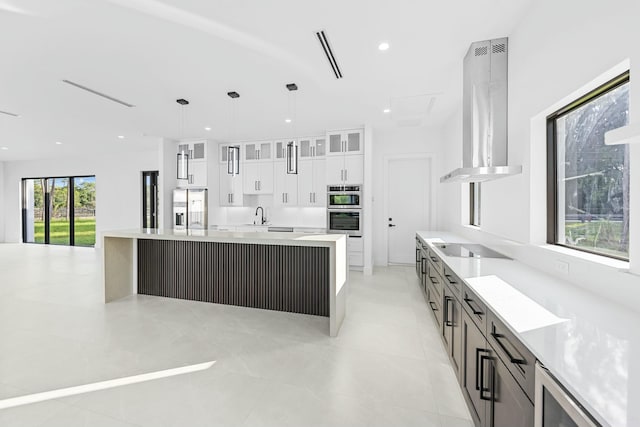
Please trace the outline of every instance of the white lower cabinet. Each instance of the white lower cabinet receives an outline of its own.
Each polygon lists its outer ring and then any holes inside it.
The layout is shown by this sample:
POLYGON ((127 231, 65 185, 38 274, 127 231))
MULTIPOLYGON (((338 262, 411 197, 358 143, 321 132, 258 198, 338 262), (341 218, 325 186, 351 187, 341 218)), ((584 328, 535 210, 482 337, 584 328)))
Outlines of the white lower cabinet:
POLYGON ((243 206, 243 180, 241 175, 229 175, 225 164, 219 170, 219 202, 220 206, 243 206))
POLYGON ((326 187, 327 183, 326 178, 326 159, 310 159, 308 160, 300 160, 298 164, 298 205, 308 207, 326 207, 326 187))
POLYGON ((350 236, 347 241, 347 251, 349 264, 350 266, 361 267, 364 265, 364 237, 356 237, 350 236))
POLYGON ((274 162, 274 175, 275 179, 274 196, 274 206, 294 206, 298 205, 298 184, 299 174, 288 174, 286 171, 286 162, 282 161, 274 162))
POLYGON ((240 169, 240 174, 243 178, 243 184, 244 194, 250 194, 254 195, 261 194, 272 194, 274 191, 274 162, 255 162, 253 163, 244 163, 240 169))

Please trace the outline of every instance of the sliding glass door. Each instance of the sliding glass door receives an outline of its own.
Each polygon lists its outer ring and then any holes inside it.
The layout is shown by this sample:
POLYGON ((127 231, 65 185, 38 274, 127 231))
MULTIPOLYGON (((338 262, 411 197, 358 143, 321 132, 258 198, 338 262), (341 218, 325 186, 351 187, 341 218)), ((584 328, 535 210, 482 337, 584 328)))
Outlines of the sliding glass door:
POLYGON ((95 246, 95 176, 86 177, 62 177, 28 178, 22 180, 22 190, 23 204, 22 208, 23 224, 23 241, 27 243, 37 243, 79 246, 95 246))

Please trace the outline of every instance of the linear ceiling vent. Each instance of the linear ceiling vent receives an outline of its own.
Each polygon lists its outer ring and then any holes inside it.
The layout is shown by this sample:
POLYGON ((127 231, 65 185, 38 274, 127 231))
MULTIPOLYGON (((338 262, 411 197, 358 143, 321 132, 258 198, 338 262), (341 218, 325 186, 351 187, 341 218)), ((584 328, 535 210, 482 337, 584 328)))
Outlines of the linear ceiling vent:
POLYGON ((0 109, 0 114, 8 115, 14 117, 20 117, 20 115, 15 113, 5 111, 1 111, 0 109))
POLYGON ((325 30, 320 30, 322 31, 316 32, 317 37, 330 64, 334 74, 337 79, 343 78, 342 73, 335 58, 332 50, 328 40, 324 31, 325 30))
POLYGON ((87 87, 79 84, 75 82, 67 80, 62 80, 62 82, 96 95, 125 106, 130 108, 136 106, 116 98, 108 95, 87 87))

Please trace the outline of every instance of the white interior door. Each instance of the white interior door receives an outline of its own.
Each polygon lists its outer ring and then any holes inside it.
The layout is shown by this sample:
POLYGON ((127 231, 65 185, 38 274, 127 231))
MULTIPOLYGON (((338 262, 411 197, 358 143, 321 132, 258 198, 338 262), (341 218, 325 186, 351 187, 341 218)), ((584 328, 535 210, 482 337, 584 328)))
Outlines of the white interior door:
POLYGON ((421 230, 426 230, 430 229, 431 195, 431 158, 400 158, 388 160, 388 189, 387 206, 388 218, 386 218, 388 233, 388 263, 411 264, 415 263, 415 232, 421 230))

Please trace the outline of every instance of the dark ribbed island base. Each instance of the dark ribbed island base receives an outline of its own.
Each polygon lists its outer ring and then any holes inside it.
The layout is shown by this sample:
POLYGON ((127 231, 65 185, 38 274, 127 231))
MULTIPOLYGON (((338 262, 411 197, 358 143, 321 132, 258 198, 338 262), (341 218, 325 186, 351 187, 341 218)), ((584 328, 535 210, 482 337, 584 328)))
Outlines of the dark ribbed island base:
POLYGON ((215 303, 307 314, 329 317, 330 273, 330 249, 326 247, 296 246, 185 241, 138 239, 138 293, 143 294, 215 303))

